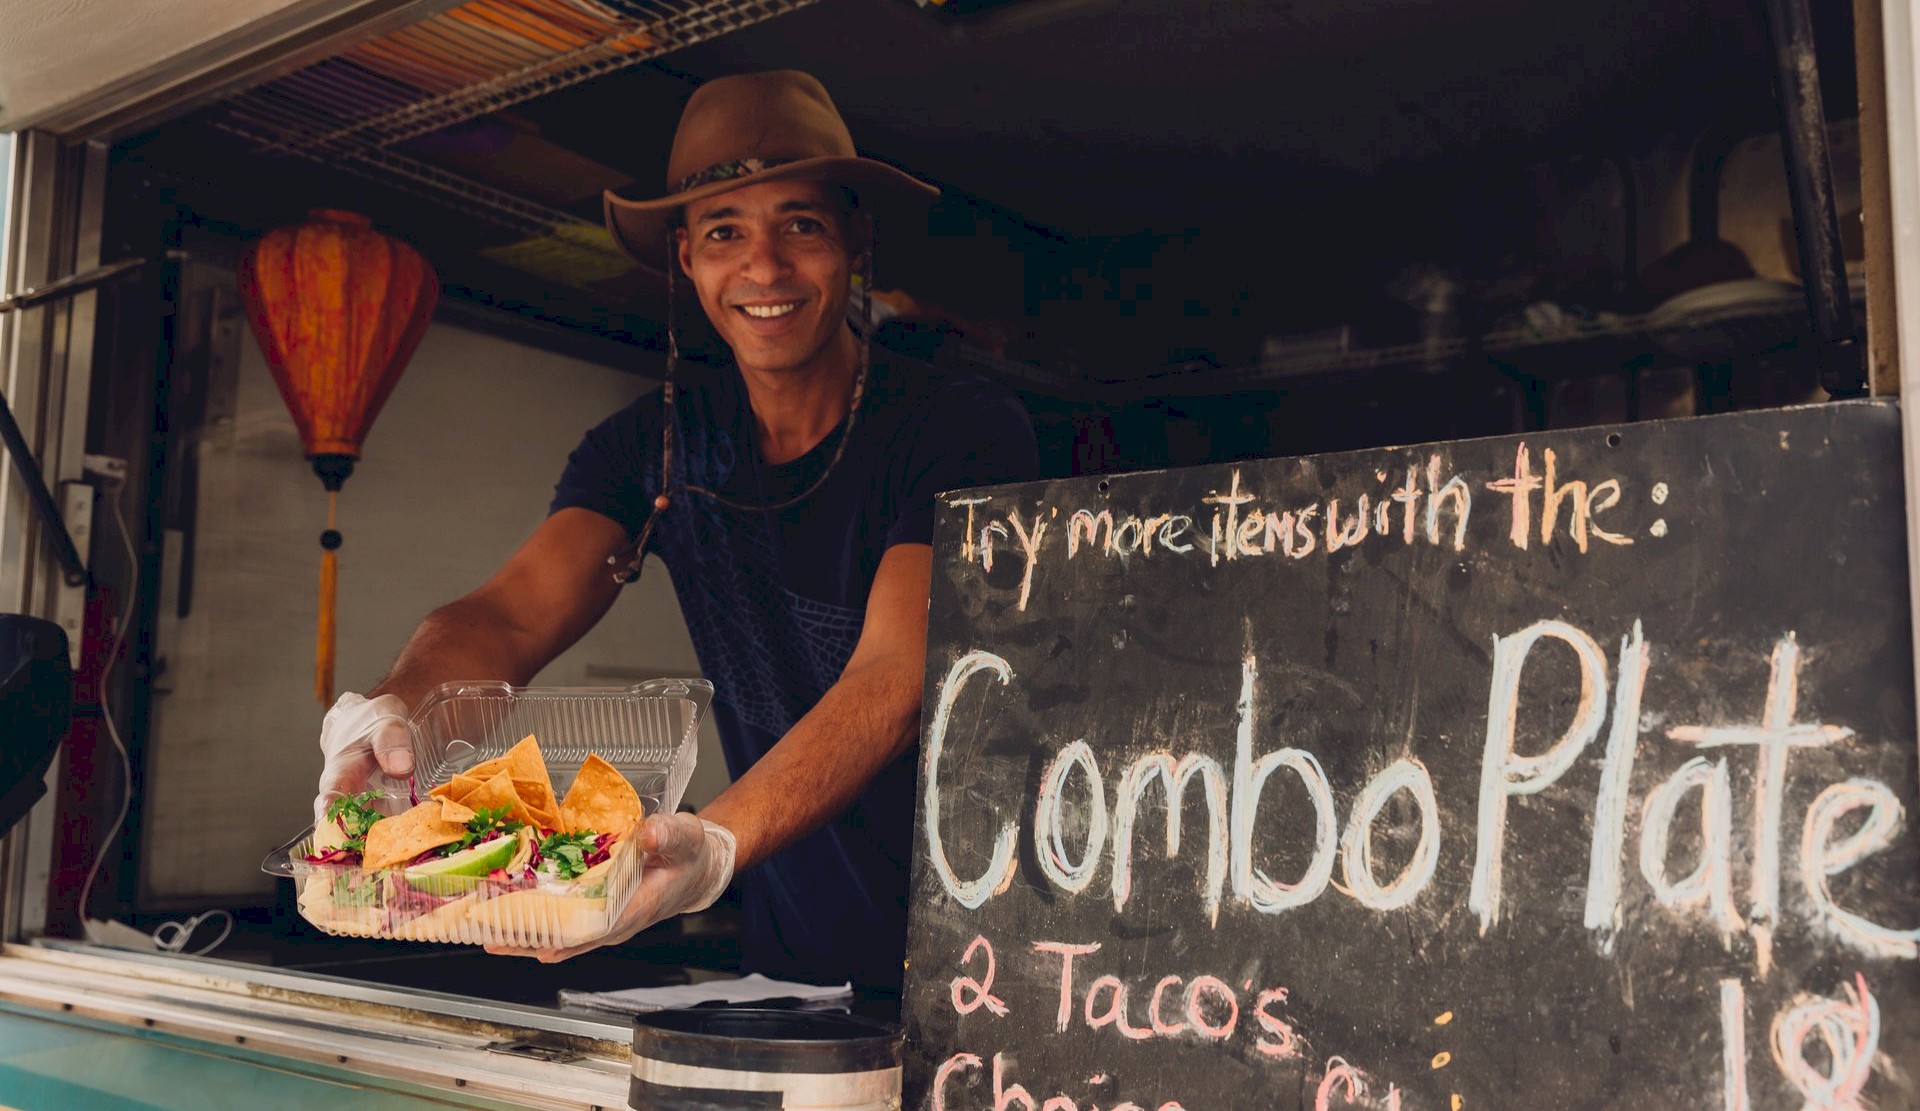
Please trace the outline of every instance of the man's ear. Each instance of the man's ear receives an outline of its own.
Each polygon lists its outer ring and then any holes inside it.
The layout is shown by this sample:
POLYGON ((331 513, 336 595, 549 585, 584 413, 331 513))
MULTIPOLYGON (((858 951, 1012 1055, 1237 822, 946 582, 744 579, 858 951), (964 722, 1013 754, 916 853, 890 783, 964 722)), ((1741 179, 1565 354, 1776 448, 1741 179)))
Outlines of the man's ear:
POLYGON ((671 229, 674 261, 680 268, 683 274, 690 278, 691 242, 687 229, 683 225, 671 229))

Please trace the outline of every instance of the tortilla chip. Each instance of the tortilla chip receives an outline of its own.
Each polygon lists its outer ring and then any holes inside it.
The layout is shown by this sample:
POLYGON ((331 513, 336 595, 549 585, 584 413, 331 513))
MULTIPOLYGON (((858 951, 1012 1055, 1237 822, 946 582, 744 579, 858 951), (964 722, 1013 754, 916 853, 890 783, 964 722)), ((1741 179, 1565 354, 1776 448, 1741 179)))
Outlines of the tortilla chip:
POLYGON ((475 811, 505 807, 510 809, 520 805, 509 772, 503 768, 485 780, 478 783, 465 793, 457 798, 458 803, 475 811))
POLYGON ((535 735, 529 734, 505 754, 477 763, 453 776, 449 781, 433 788, 429 794, 464 802, 468 794, 504 770, 522 789, 519 793, 532 809, 552 811, 552 785, 535 735))
POLYGON ((517 801, 509 813, 509 818, 522 822, 535 829, 559 829, 559 819, 557 813, 533 808, 522 798, 517 801))
POLYGON ((368 870, 380 870, 402 864, 431 849, 458 841, 466 831, 465 823, 444 818, 442 799, 422 803, 397 816, 375 822, 366 835, 362 866, 368 870))
POLYGON ((559 829, 561 821, 557 802, 553 797, 549 782, 522 779, 517 777, 513 781, 515 792, 524 807, 534 820, 530 823, 544 829, 559 829))
POLYGON ((457 822, 464 825, 476 816, 475 812, 464 804, 443 798, 440 802, 441 817, 446 821, 457 822))
POLYGON ((537 783, 549 800, 553 797, 553 787, 535 735, 529 734, 511 749, 501 758, 514 780, 537 783))
POLYGON ((522 782, 531 791, 540 791, 540 785, 526 781, 516 781, 504 767, 488 779, 475 786, 457 799, 457 804, 475 811, 489 809, 506 808, 508 818, 533 825, 555 826, 554 816, 550 812, 550 797, 547 809, 532 805, 521 793, 522 782))
POLYGON ((457 776, 481 779, 490 778, 494 774, 507 767, 506 759, 502 756, 479 762, 461 771, 457 776))
POLYGON ((468 795, 486 781, 493 773, 483 776, 474 776, 470 772, 457 775, 447 782, 433 788, 429 792, 430 796, 463 802, 468 795))
POLYGON ((517 778, 546 779, 544 761, 535 736, 530 733, 504 754, 477 763, 463 770, 459 775, 483 780, 488 779, 501 770, 508 770, 517 778))
POLYGON ((561 825, 567 832, 590 831, 625 836, 637 826, 644 814, 644 807, 636 791, 621 773, 596 755, 589 755, 572 783, 560 808, 561 825))

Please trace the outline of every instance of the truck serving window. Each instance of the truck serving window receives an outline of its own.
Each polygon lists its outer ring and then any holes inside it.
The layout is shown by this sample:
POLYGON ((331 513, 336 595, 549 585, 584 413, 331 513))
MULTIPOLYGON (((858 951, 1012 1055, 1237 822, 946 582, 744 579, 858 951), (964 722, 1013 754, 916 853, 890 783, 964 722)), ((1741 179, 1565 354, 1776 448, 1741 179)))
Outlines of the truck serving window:
MULTIPOLYGON (((473 947, 335 936, 316 928, 263 858, 313 820, 323 703, 314 691, 323 533, 338 561, 334 693, 371 690, 426 615, 481 585, 545 519, 561 469, 589 429, 659 388, 670 347, 697 373, 727 373, 727 348, 660 257, 631 258, 602 225, 602 194, 658 195, 681 106, 708 80, 743 71, 803 68, 829 88, 863 150, 942 187, 926 216, 881 216, 854 302, 879 354, 987 376, 1016 393, 1033 418, 1046 478, 1142 471, 1820 403, 1852 390, 1805 292, 1820 280, 1838 289, 1864 342, 1872 197, 1861 153, 1886 125, 1859 119, 1851 4, 1814 4, 1813 42, 1825 112, 1784 137, 1769 28, 1745 0, 1611 0, 1583 6, 1361 1, 1326 12, 1212 0, 1109 3, 738 0, 385 0, 364 27, 299 38, 246 71, 181 63, 161 112, 103 108, 69 134, 26 133, 19 162, 85 168, 87 184, 34 218, 88 217, 36 256, 48 278, 124 260, 126 272, 35 326, 36 400, 54 428, 61 398, 80 399, 50 480, 81 509, 91 586, 75 613, 79 712, 37 841, 0 858, 6 942, 33 948, 34 970, 0 974, 0 1011, 32 994, 87 1011, 62 978, 108 986, 116 960, 171 1004, 202 991, 353 1015, 417 1000, 448 1039, 520 1064, 604 1052, 605 1028, 561 1013, 563 994, 703 980, 739 969, 740 897, 558 965, 494 956, 473 947), (438 273, 440 304, 331 508, 247 317, 239 271, 255 243, 320 209, 350 212, 419 251, 438 273), (1815 134, 1826 156, 1835 273, 1818 275, 1787 167, 1815 134)), ((701 673, 674 585, 656 562, 597 625, 536 678, 543 685, 605 688, 701 673)), ((711 723, 685 802, 703 806, 730 782, 711 723)), ((1205 521, 1131 521, 1139 550, 1201 539, 1205 521)), ((1237 541, 1274 548, 1332 526, 1289 512, 1237 541)), ((0 260, 57 240, 0 208, 0 260)), ((1387 472, 1355 538, 1401 521, 1387 472)), ((1049 542, 1094 544, 1099 521, 1061 514, 1049 542)), ((0 134, 0 200, 13 195, 14 136, 0 134)), ((0 515, 0 585, 25 576, 7 539, 0 515)), ((314 1061, 342 1067, 365 1047, 328 1046, 314 1061)))

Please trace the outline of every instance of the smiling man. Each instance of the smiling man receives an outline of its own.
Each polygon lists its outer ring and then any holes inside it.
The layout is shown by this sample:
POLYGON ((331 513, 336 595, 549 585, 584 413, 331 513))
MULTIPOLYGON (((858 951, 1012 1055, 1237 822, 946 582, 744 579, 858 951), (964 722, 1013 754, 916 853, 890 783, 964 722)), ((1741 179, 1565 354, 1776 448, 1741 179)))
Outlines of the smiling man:
POLYGON ((735 782, 699 815, 655 815, 643 826, 642 843, 654 856, 609 945, 669 916, 709 907, 738 872, 743 890, 745 970, 816 982, 897 989, 902 975, 908 868, 935 496, 939 490, 1028 479, 1038 470, 1028 415, 1009 392, 984 380, 875 352, 848 322, 853 277, 870 265, 876 207, 933 196, 934 189, 885 164, 859 157, 826 91, 807 74, 778 72, 714 80, 689 99, 674 140, 665 197, 641 200, 607 196, 608 228, 636 260, 679 270, 732 354, 732 363, 647 396, 590 431, 566 464, 545 523, 487 584, 430 615, 370 696, 344 695, 323 726, 324 767, 316 806, 363 783, 375 759, 390 775, 408 772, 404 734, 390 725, 442 681, 496 678, 523 684, 605 615, 619 588, 651 553, 668 568, 703 669, 716 686, 714 716, 735 782))

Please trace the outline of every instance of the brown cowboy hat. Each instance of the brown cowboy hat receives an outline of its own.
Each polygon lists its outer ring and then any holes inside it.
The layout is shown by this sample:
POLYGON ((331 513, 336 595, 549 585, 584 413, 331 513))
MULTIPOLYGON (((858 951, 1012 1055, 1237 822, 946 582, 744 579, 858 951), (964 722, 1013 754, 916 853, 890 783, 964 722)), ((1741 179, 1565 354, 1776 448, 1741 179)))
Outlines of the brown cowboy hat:
POLYGON ((666 197, 631 200, 608 190, 603 196, 606 225, 622 249, 643 266, 657 271, 662 264, 666 234, 684 205, 744 186, 784 180, 826 181, 851 187, 868 200, 909 199, 924 203, 938 194, 938 189, 882 162, 858 156, 846 126, 823 86, 812 76, 794 70, 721 77, 702 86, 689 98, 676 131, 668 164, 666 197))

